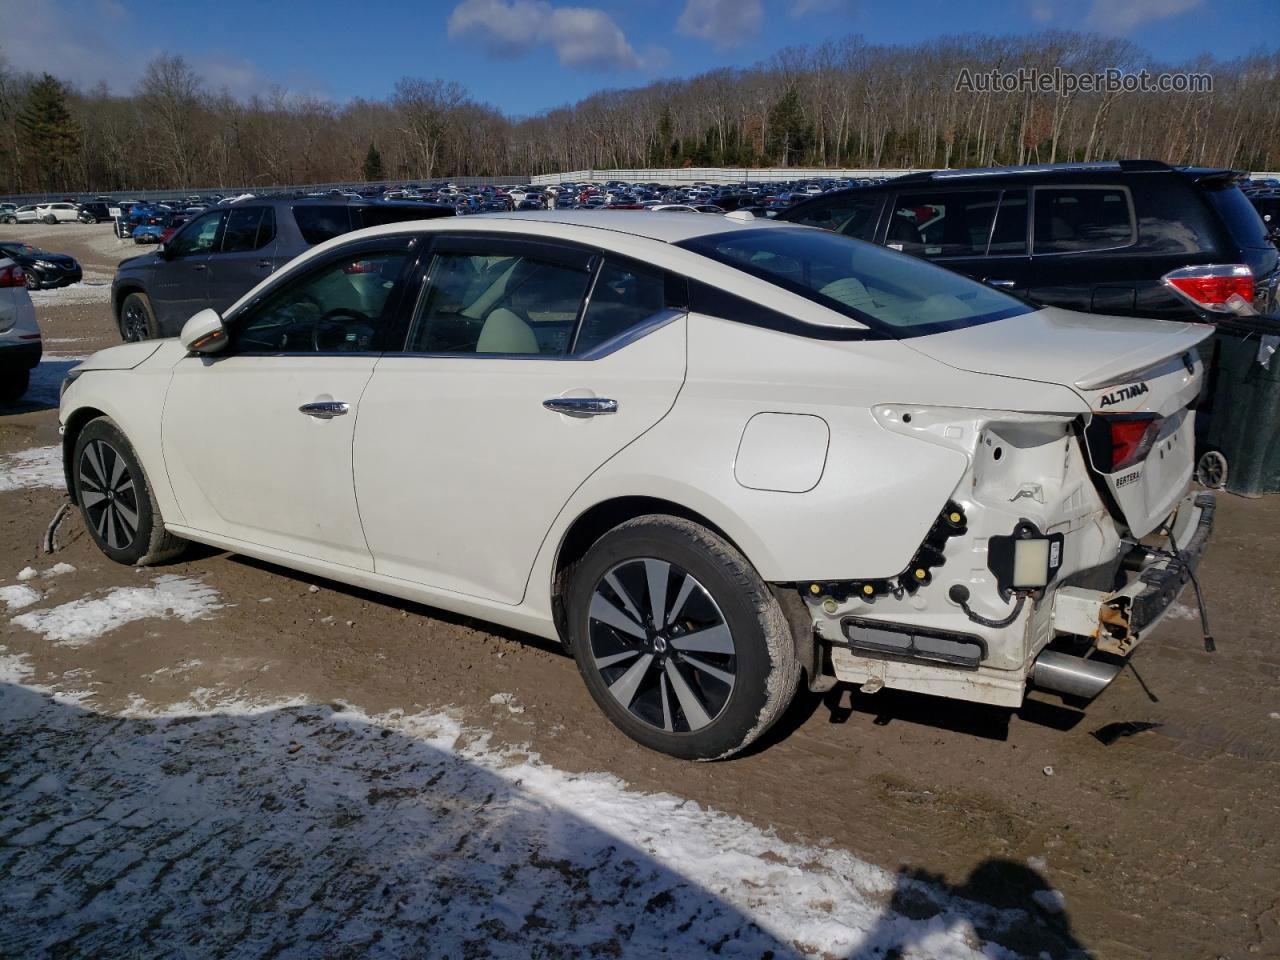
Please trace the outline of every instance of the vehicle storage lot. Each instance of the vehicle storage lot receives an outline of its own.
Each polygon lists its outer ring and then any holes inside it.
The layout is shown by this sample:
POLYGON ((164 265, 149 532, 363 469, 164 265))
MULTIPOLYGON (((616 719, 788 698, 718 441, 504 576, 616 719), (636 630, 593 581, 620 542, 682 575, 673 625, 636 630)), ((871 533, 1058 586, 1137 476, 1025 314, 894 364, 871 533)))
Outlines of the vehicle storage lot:
POLYGON ((1216 536, 1202 570, 1220 652, 1204 654, 1189 595, 1121 678, 1083 715, 1045 697, 1010 719, 999 711, 885 692, 867 697, 848 690, 800 704, 760 749, 732 762, 690 766, 641 749, 608 724, 588 696, 570 659, 541 642, 209 550, 145 573, 113 565, 94 548, 74 516, 63 525, 57 556, 41 556, 37 543, 62 498, 55 448, 57 383, 76 356, 119 341, 108 317, 105 286, 118 259, 147 250, 114 240, 108 225, 0 229, 83 262, 86 284, 35 294, 48 355, 20 412, 0 414, 0 609, 0 806, 0 955, 33 956, 58 942, 69 955, 341 955, 522 956, 691 955, 972 956, 987 941, 995 956, 1242 957, 1280 955, 1280 800, 1280 655, 1275 646, 1280 517, 1275 500, 1222 499, 1216 536), (1095 732, 1130 732, 1105 746, 1095 732))

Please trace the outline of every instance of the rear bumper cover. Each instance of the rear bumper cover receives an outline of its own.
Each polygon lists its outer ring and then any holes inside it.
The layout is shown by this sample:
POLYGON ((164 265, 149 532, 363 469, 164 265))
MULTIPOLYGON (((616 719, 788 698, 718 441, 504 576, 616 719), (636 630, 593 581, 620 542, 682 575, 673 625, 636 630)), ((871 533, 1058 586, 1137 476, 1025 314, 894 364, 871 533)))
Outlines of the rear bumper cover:
POLYGON ((25 342, 13 343, 0 343, 0 366, 9 367, 16 369, 30 369, 38 365, 42 356, 42 340, 34 340, 25 342))
POLYGON ((1155 623, 1175 600, 1198 566, 1211 536, 1216 508, 1216 499, 1212 493, 1201 493, 1183 501, 1173 525, 1174 536, 1178 549, 1178 557, 1162 558, 1144 569, 1137 578, 1142 587, 1133 599, 1131 610, 1131 623, 1134 631, 1140 631, 1155 623), (1185 521, 1182 514, 1189 509, 1191 514, 1185 521))

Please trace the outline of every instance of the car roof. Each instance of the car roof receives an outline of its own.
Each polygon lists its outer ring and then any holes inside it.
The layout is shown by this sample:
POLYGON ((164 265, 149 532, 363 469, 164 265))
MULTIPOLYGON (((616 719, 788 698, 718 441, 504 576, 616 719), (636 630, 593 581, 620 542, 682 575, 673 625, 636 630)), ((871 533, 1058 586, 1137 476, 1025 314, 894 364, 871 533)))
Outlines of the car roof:
MULTIPOLYGON (((702 236, 738 230, 761 228, 778 229, 795 228, 795 224, 781 223, 765 218, 742 219, 711 215, 691 217, 684 213, 643 210, 620 211, 567 209, 557 210, 521 211, 487 214, 482 217, 434 220, 425 222, 431 230, 483 230, 499 223, 512 225, 508 229, 517 228, 517 224, 548 224, 607 231, 669 243, 676 243, 702 236)), ((360 232, 370 235, 421 231, 424 221, 406 221, 360 232)))

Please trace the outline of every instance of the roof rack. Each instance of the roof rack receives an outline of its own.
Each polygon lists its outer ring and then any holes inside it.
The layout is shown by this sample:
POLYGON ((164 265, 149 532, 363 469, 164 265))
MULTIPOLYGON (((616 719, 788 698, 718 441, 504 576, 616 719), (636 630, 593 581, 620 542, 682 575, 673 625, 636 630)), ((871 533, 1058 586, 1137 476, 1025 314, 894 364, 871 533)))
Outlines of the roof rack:
POLYGON ((1070 171, 1127 171, 1132 172, 1153 171, 1166 171, 1174 169, 1164 162, 1151 160, 1120 160, 1113 161, 1075 162, 1014 166, 940 170, 929 175, 934 179, 945 179, 1003 175, 1023 175, 1070 171))

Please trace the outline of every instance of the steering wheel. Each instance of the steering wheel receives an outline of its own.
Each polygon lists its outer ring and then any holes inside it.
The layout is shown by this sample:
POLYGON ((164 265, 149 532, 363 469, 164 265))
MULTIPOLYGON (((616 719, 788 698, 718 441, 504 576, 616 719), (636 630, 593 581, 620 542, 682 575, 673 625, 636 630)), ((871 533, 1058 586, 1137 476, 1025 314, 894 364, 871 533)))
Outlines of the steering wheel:
POLYGON ((321 339, 325 334, 336 330, 341 338, 345 338, 349 324, 363 324, 371 338, 373 330, 373 319, 361 312, 352 308, 339 307, 329 310, 320 317, 313 326, 312 343, 314 352, 336 352, 342 339, 335 344, 327 344, 321 339))

